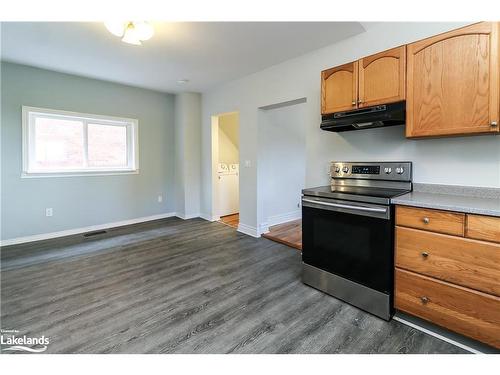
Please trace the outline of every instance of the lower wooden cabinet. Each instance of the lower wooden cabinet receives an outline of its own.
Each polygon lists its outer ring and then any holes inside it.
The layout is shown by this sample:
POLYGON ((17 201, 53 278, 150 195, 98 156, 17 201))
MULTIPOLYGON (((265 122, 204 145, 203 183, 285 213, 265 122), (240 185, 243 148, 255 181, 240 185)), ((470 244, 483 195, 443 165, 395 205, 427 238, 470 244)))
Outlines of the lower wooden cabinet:
POLYGON ((500 217, 494 217, 420 208, 396 206, 395 252, 395 308, 403 311, 500 349, 500 244, 498 240, 500 229, 500 217))
POLYGON ((500 298, 421 275, 408 271, 396 269, 395 278, 395 305, 397 309, 430 321, 462 334, 486 343, 500 349, 500 298))
POLYGON ((467 215, 467 226, 466 237, 472 238, 500 243, 500 217, 492 217, 477 215, 467 215))
POLYGON ((426 230, 434 232, 444 233, 459 236, 463 236, 464 230, 465 215, 462 213, 457 213, 430 209, 409 207, 403 206, 398 206, 396 209, 396 225, 426 230))
POLYGON ((473 289, 500 296, 500 244, 474 240, 402 227, 396 227, 396 253, 395 261, 396 267, 419 273, 473 289))

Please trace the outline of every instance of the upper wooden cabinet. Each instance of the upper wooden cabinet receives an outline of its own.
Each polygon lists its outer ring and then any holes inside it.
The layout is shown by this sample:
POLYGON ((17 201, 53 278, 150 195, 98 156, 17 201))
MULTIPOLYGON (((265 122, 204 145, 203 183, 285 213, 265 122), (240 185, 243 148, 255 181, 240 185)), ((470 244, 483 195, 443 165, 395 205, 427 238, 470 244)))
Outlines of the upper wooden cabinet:
POLYGON ((429 38, 407 45, 407 108, 406 137, 419 137, 474 134, 475 133, 498 133, 499 115, 499 24, 483 22, 429 38))
POLYGON ((357 61, 323 71, 322 76, 322 115, 335 112, 400 101, 405 99, 406 47, 403 46, 363 58, 357 61))
POLYGON ((321 75, 321 104, 322 114, 337 112, 356 108, 357 96, 358 68, 358 63, 355 62, 350 63, 323 71, 321 75))
POLYGON ((405 100, 406 64, 406 46, 402 46, 396 48, 363 58, 358 61, 359 69, 359 84, 358 107, 363 107, 395 102, 405 100))
POLYGON ((323 71, 322 76, 322 92, 321 111, 325 114, 406 100, 406 134, 407 138, 449 136, 479 134, 498 134, 500 130, 499 122, 500 114, 500 23, 490 22, 482 22, 363 58, 357 61, 323 71))

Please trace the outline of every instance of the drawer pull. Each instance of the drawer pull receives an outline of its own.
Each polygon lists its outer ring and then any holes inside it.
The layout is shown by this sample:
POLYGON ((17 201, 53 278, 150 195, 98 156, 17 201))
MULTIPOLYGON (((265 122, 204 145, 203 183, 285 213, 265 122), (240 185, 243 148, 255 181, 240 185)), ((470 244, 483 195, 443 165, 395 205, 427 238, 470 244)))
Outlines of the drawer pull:
POLYGON ((424 217, 423 220, 424 223, 427 224, 431 221, 430 220, 428 217, 424 217))
POLYGON ((421 301, 423 304, 426 304, 431 301, 430 300, 428 297, 424 296, 420 297, 421 301))
POLYGON ((423 258, 427 258, 429 255, 429 253, 424 251, 424 252, 421 253, 421 254, 423 258))

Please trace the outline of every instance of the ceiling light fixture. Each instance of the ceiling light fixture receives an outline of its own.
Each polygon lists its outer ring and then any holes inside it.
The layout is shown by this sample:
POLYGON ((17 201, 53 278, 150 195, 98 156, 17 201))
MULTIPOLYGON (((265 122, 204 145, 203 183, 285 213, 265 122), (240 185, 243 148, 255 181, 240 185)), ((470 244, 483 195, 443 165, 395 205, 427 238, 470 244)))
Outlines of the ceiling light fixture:
POLYGON ((153 27, 148 23, 144 21, 114 21, 112 22, 106 22, 105 25, 109 32, 116 36, 121 37, 123 42, 130 44, 137 45, 141 45, 141 42, 149 39, 153 36, 154 32, 153 27))
POLYGON ((180 79, 176 81, 178 82, 177 83, 181 84, 185 84, 189 83, 189 79, 180 79))

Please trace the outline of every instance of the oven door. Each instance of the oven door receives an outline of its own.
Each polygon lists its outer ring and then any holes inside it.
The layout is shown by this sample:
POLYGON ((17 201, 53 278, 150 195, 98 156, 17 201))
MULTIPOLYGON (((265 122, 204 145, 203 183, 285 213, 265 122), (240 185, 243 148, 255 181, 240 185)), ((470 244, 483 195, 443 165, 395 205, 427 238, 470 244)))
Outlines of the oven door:
POLYGON ((304 196, 302 202, 303 245, 302 258, 304 263, 386 294, 392 295, 393 281, 393 231, 391 206, 378 205, 323 198, 304 196))

